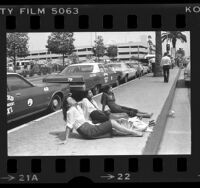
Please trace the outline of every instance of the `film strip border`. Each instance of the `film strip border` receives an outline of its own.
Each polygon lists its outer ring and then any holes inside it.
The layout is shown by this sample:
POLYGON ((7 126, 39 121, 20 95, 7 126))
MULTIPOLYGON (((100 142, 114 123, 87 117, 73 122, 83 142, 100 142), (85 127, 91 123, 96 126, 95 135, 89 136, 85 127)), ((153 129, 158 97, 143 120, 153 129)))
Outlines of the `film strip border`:
MULTIPOLYGON (((81 15, 79 16, 78 17, 78 29, 85 30, 90 29, 90 17, 87 15, 81 15)), ((29 24, 28 24, 31 30, 36 31, 41 29, 42 28, 41 21, 41 17, 39 16, 30 16, 29 24)), ((102 29, 113 29, 114 25, 113 25, 115 20, 114 19, 112 15, 103 15, 102 20, 102 29)), ((129 29, 136 29, 138 26, 138 19, 137 15, 128 15, 126 19, 126 28, 129 29)), ((162 15, 152 15, 151 18, 151 25, 150 25, 152 29, 158 29, 162 28, 163 23, 162 19, 162 15)), ((177 14, 175 18, 176 22, 175 23, 175 27, 178 29, 185 29, 186 27, 186 15, 184 14, 177 14)), ((17 25, 17 18, 14 16, 7 16, 6 19, 6 29, 9 30, 14 30, 18 28, 17 25)), ((59 15, 58 15, 54 17, 54 29, 65 29, 65 16, 59 15)))
MULTIPOLYGON (((176 181, 185 179, 187 182, 190 173, 198 171, 198 164, 195 168, 195 162, 191 159, 198 158, 187 156, 131 156, 126 156, 122 157, 118 156, 100 157, 86 157, 81 157, 26 157, 9 157, 4 164, 5 173, 9 174, 10 182, 17 182, 13 178, 20 174, 24 177, 18 177, 18 183, 22 180, 21 182, 31 182, 31 174, 39 174, 40 182, 66 182, 75 177, 84 176, 95 182, 108 181, 143 181, 146 177, 146 180, 153 181, 163 177, 164 182, 170 179, 176 181)), ((154 5, 151 10, 149 5, 139 5, 125 6, 121 5, 112 7, 112 5, 107 5, 100 8, 96 6, 78 6, 81 12, 77 15, 57 15, 47 14, 39 16, 21 15, 6 15, 2 23, 4 27, 1 31, 11 32, 20 31, 22 32, 61 31, 65 30, 70 31, 134 31, 157 30, 195 30, 195 26, 199 26, 200 22, 194 13, 188 14, 185 11, 186 5, 177 6, 171 5, 154 5)), ((194 174, 200 177, 200 174, 194 174)))
MULTIPOLYGON (((151 171, 154 172, 164 172, 166 168, 165 164, 164 159, 158 156, 159 157, 153 158, 152 159, 152 166, 151 171)), ((175 171, 180 172, 187 172, 187 158, 181 157, 177 158, 173 161, 174 165, 176 163, 175 167, 175 171)), ((138 158, 135 157, 131 158, 132 157, 128 158, 128 162, 126 168, 129 172, 138 172, 141 165, 138 158)), ((105 159, 102 159, 103 169, 104 172, 114 172, 115 168, 115 158, 103 157, 105 159)), ((42 171, 42 160, 44 163, 44 160, 37 158, 33 159, 30 159, 30 171, 33 173, 41 173, 42 171)), ((56 158, 54 162, 55 166, 55 172, 58 173, 62 173, 66 172, 67 162, 68 164, 67 159, 62 158, 58 158, 57 160, 56 158)), ((80 168, 80 172, 90 172, 90 169, 91 163, 95 164, 94 161, 89 158, 85 157, 84 157, 79 160, 80 168)), ((7 173, 17 173, 20 168, 19 164, 17 160, 18 159, 8 159, 7 162, 7 173)))
POLYGON ((55 159, 51 157, 43 158, 38 157, 34 158, 30 158, 8 159, 7 162, 7 172, 9 175, 10 182, 25 183, 41 183, 45 182, 49 183, 56 182, 73 182, 78 180, 82 181, 95 182, 126 182, 157 181, 155 180, 164 181, 187 181, 190 174, 195 169, 192 169, 190 163, 191 159, 187 156, 173 157, 164 157, 160 156, 154 157, 143 157, 143 158, 135 156, 123 157, 110 156, 94 157, 88 157, 85 156, 81 157, 55 157, 55 159), (24 170, 24 165, 26 167, 24 170))
POLYGON ((22 8, 15 7, 16 11, 11 14, 5 11, 4 17, 6 18, 5 27, 10 32, 17 30, 26 32, 49 31, 54 31, 52 30, 60 31, 64 30, 73 31, 111 31, 158 30, 189 30, 192 25, 198 24, 198 14, 200 11, 200 6, 196 5, 158 5, 156 4, 152 6, 150 5, 86 5, 54 6, 57 8, 50 8, 49 6, 43 7, 39 6, 39 8, 36 6, 24 8, 21 14, 20 13, 22 8))

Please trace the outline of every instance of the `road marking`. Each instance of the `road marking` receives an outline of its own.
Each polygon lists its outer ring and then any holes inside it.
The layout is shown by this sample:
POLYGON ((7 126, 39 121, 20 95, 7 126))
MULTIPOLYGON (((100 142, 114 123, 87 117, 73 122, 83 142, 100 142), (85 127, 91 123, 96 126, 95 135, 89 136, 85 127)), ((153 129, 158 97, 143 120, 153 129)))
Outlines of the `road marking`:
MULTIPOLYGON (((59 111, 54 112, 40 118, 34 120, 31 122, 37 122, 49 117, 55 114, 56 114, 62 110, 57 110, 59 111)), ((30 121, 29 123, 25 124, 22 125, 12 129, 7 132, 8 134, 12 132, 16 131, 25 127, 29 125, 30 125, 30 121)), ((138 79, 137 78, 135 79, 130 81, 126 83, 124 83, 112 89, 114 90, 121 87, 133 82, 134 82, 138 79)), ((100 93, 96 95, 95 94, 94 99, 99 96, 103 94, 101 93, 100 93)), ((143 76, 149 75, 147 74, 143 76)))

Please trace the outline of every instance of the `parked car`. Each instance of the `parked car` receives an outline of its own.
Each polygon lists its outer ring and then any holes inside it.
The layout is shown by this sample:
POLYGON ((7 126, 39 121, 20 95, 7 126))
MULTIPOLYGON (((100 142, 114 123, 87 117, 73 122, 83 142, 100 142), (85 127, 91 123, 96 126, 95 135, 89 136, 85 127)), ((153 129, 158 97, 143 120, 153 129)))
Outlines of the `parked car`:
POLYGON ((111 69, 106 65, 102 63, 94 63, 88 62, 90 63, 86 63, 74 64, 67 67, 60 73, 56 75, 50 75, 44 78, 42 82, 57 83, 69 83, 70 85, 70 89, 72 92, 77 91, 83 91, 92 90, 94 95, 98 94, 101 90, 103 88, 107 85, 119 85, 119 83, 120 75, 111 69))
POLYGON ((70 91, 69 85, 52 84, 48 84, 42 83, 41 85, 37 86, 33 84, 20 75, 16 73, 7 73, 7 119, 8 123, 25 117, 39 112, 44 110, 48 110, 52 112, 59 110, 61 108, 62 104, 64 98, 70 91))
POLYGON ((143 65, 142 64, 143 68, 143 73, 146 74, 150 72, 150 70, 149 66, 143 65))
POLYGON ((129 62, 127 62, 128 65, 136 70, 136 77, 139 77, 139 75, 143 75, 143 66, 141 65, 142 64, 135 60, 133 62, 133 60, 129 62))
POLYGON ((128 80, 136 77, 136 72, 138 71, 134 68, 131 67, 126 63, 121 62, 123 63, 118 62, 120 63, 109 63, 108 66, 120 74, 120 80, 126 83, 127 81, 128 83, 128 80))
POLYGON ((190 83, 191 79, 191 65, 190 64, 192 63, 189 62, 186 67, 184 71, 184 77, 185 83, 186 85, 190 83))

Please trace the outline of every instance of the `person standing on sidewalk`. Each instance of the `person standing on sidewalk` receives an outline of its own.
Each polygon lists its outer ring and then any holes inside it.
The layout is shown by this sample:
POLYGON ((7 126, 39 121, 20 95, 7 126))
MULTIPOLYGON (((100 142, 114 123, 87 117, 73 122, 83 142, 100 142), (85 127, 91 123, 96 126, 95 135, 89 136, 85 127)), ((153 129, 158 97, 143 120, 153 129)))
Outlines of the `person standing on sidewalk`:
POLYGON ((167 51, 165 54, 164 52, 164 55, 161 60, 161 65, 163 68, 164 81, 166 84, 169 80, 169 71, 171 64, 171 60, 168 56, 168 55, 167 51))
POLYGON ((155 69, 155 58, 152 58, 148 61, 150 61, 153 75, 154 75, 155 69))

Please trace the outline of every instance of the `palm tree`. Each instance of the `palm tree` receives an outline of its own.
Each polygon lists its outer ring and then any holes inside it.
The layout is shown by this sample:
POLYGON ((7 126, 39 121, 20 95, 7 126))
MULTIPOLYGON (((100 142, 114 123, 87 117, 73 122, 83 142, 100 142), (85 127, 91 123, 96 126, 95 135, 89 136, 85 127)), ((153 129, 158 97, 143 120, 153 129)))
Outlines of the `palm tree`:
POLYGON ((187 39, 186 34, 185 36, 182 32, 178 31, 167 31, 169 32, 162 33, 162 42, 166 41, 164 40, 170 40, 168 41, 172 42, 173 49, 174 48, 176 48, 176 44, 177 40, 180 40, 182 42, 187 42, 187 39))
POLYGON ((157 76, 162 76, 162 70, 160 64, 162 57, 162 44, 161 35, 161 31, 156 31, 156 58, 155 67, 154 76, 159 77, 157 76))

